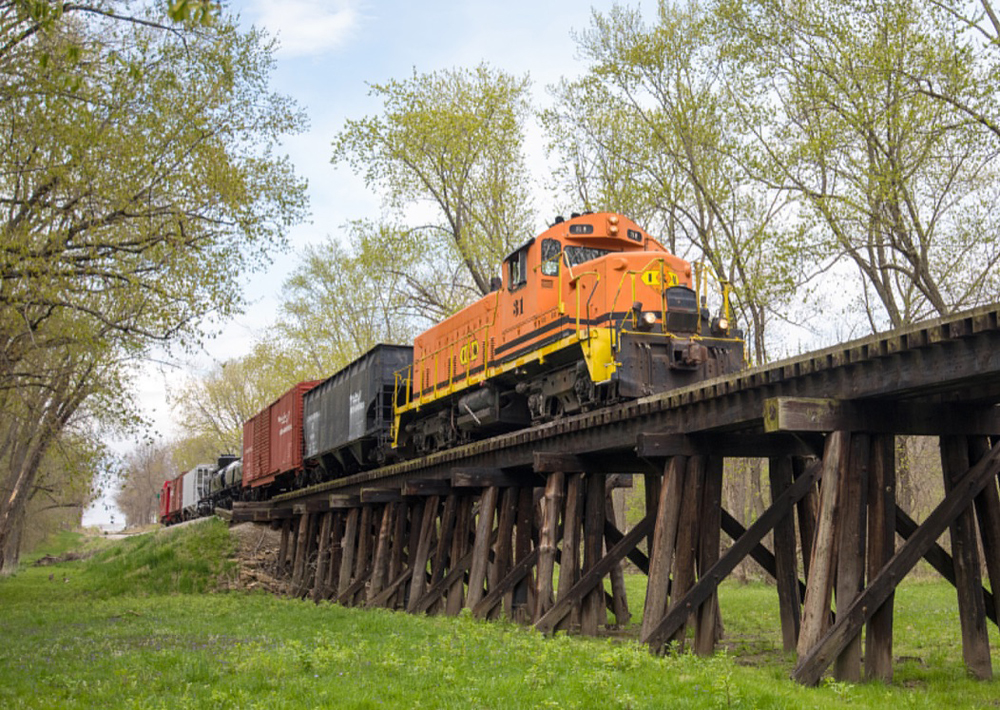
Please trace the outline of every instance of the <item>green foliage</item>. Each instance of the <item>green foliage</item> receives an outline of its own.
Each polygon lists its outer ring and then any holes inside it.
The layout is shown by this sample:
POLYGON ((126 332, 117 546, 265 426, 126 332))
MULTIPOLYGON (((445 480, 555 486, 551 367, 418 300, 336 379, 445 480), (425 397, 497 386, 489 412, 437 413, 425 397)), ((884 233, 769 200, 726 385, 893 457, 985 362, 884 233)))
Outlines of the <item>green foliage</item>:
MULTIPOLYGON (((0 581, 0 705, 9 708, 196 708, 398 707, 455 708, 818 708, 978 707, 992 703, 993 685, 969 680, 963 672, 954 591, 947 583, 906 584, 896 593, 896 685, 827 683, 806 689, 787 679, 794 659, 781 653, 775 590, 768 585, 722 585, 720 597, 729 650, 704 659, 685 654, 655 656, 633 641, 543 635, 505 622, 483 623, 464 613, 458 617, 427 617, 377 610, 359 610, 253 594, 170 594, 178 587, 156 589, 145 567, 166 579, 176 578, 183 558, 189 567, 227 554, 224 524, 213 522, 117 542, 87 561, 24 569, 15 577, 0 581), (111 582, 118 575, 127 575, 135 587, 111 582)), ((213 574, 201 572, 198 577, 209 582, 213 574)))
POLYGON ((759 362, 768 358, 767 327, 773 312, 783 310, 795 294, 807 256, 801 227, 791 218, 793 205, 788 193, 771 185, 751 180, 746 168, 746 146, 756 126, 734 116, 720 70, 707 12, 695 3, 688 6, 663 6, 657 24, 645 25, 639 11, 618 6, 605 15, 594 13, 591 28, 577 37, 581 53, 590 63, 588 75, 575 82, 565 82, 555 89, 556 107, 543 114, 551 151, 561 156, 564 167, 558 177, 565 191, 594 209, 612 208, 635 216, 654 232, 664 234, 667 246, 674 252, 705 263, 714 280, 732 283, 741 327, 747 330, 752 354, 759 362))
MULTIPOLYGON (((272 46, 256 29, 242 34, 232 19, 174 25, 161 4, 145 7, 114 0, 99 7, 22 2, 2 6, 5 22, 0 24, 0 106, 4 150, 0 152, 0 196, 6 208, 0 222, 4 237, 0 250, 0 433, 5 495, 0 502, 0 569, 16 559, 19 527, 40 463, 66 427, 87 415, 95 425, 126 426, 136 423, 128 394, 132 363, 156 343, 193 345, 210 319, 228 317, 244 308, 239 285, 245 274, 263 266, 304 211, 304 187, 286 160, 275 154, 281 137, 304 126, 303 116, 290 101, 269 91, 272 46)), ((206 3, 193 2, 173 8, 195 21, 206 3)))
MULTIPOLYGON (((333 162, 345 163, 364 178, 368 187, 379 188, 394 219, 387 224, 406 224, 396 233, 432 247, 418 258, 433 277, 409 285, 420 297, 432 292, 444 273, 454 279, 452 287, 464 290, 466 301, 489 292, 489 280, 501 259, 530 234, 529 185, 523 157, 524 125, 529 107, 527 100, 528 81, 482 65, 472 70, 461 69, 414 75, 410 78, 371 86, 371 93, 384 102, 382 114, 348 121, 334 142, 333 162)), ((436 312, 446 312, 454 306, 451 302, 435 303, 436 312)), ((361 299, 373 298, 370 293, 361 293, 361 299)))
POLYGON ((202 593, 217 588, 221 579, 233 573, 235 563, 230 559, 235 549, 226 524, 215 518, 208 518, 179 528, 168 528, 152 533, 146 533, 125 539, 121 543, 99 553, 85 563, 79 581, 79 588, 97 597, 107 597, 125 594, 144 595, 177 593, 184 594, 202 593))
POLYGON ((349 225, 348 244, 332 236, 320 245, 307 247, 302 263, 284 286, 282 312, 277 328, 284 340, 316 373, 333 373, 379 343, 407 343, 421 330, 462 305, 468 293, 453 288, 457 278, 441 277, 440 264, 446 262, 448 256, 434 253, 435 246, 420 233, 367 222, 356 222, 349 225))
POLYGON ((793 6, 768 1, 716 3, 722 64, 735 105, 748 122, 764 118, 751 165, 757 180, 783 185, 802 198, 814 234, 830 259, 842 259, 862 277, 856 293, 860 314, 872 327, 897 326, 997 298, 1000 288, 994 267, 1000 257, 995 205, 1000 154, 995 134, 960 110, 957 104, 996 103, 998 84, 976 79, 996 61, 984 50, 979 30, 946 4, 900 0, 875 4, 853 0, 837 0, 793 6), (947 88, 948 101, 925 90, 928 85, 947 88))

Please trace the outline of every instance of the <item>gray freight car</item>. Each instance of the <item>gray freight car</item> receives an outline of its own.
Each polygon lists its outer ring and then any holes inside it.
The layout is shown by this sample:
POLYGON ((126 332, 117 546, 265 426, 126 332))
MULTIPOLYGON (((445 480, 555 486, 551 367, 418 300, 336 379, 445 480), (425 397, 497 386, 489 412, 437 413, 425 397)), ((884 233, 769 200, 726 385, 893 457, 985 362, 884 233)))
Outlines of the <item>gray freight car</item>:
POLYGON ((318 480, 326 480, 350 474, 383 463, 379 459, 388 451, 396 383, 395 373, 409 367, 412 362, 412 346, 380 344, 305 394, 303 399, 305 452, 307 467, 318 480))

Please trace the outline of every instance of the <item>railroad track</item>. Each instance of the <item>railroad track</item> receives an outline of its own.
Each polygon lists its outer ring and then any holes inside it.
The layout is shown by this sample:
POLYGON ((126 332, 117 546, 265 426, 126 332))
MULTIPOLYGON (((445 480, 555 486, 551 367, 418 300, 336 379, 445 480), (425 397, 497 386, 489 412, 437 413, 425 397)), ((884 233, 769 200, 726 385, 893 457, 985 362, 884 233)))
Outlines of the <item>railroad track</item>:
MULTIPOLYGON (((852 405, 838 410, 844 418, 864 421, 868 430, 920 434, 946 434, 948 424, 971 418, 982 422, 978 428, 990 428, 995 420, 989 408, 1000 401, 1000 303, 991 305, 755 367, 741 372, 474 443, 277 496, 274 503, 302 502, 330 492, 355 493, 365 487, 396 485, 409 478, 445 478, 457 467, 525 472, 535 466, 535 453, 588 455, 607 472, 640 472, 649 467, 645 460, 686 446, 691 454, 703 449, 731 456, 766 456, 774 448, 785 450, 792 443, 764 432, 767 400, 785 398, 827 399, 852 405), (689 440, 654 438, 651 434, 686 435, 689 440)), ((964 423, 955 432, 971 433, 964 423)))

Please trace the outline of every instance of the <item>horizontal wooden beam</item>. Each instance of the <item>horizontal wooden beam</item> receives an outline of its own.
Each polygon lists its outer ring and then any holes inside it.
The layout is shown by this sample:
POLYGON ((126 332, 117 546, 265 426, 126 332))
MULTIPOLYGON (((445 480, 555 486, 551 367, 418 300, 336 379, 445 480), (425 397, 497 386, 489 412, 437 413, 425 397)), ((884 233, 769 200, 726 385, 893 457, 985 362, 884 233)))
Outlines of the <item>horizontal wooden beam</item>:
POLYGON ((796 397, 775 397, 764 400, 764 429, 768 432, 826 432, 838 430, 921 435, 987 435, 1000 434, 1000 408, 992 405, 949 403, 932 403, 903 401, 854 400, 796 397))
POLYGON ((413 497, 434 496, 445 496, 452 493, 452 487, 450 481, 446 479, 412 479, 404 482, 401 487, 401 492, 403 496, 413 497))
POLYGON ((346 509, 359 507, 361 503, 359 495, 339 494, 332 494, 329 498, 329 504, 331 509, 346 509))
POLYGON ((451 477, 451 485, 458 488, 497 487, 532 487, 544 485, 544 479, 538 475, 514 473, 497 468, 463 467, 452 468, 451 477))
POLYGON ((360 502, 363 504, 378 504, 395 503, 402 500, 402 495, 399 488, 363 488, 360 493, 360 502))
POLYGON ((787 433, 763 434, 734 434, 728 433, 686 434, 645 432, 638 434, 636 442, 636 455, 642 458, 652 458, 678 456, 711 455, 729 457, 751 457, 768 458, 778 456, 814 456, 822 453, 822 441, 817 437, 803 437, 787 433))
POLYGON ((280 520, 292 517, 294 513, 293 506, 289 505, 284 505, 286 506, 276 507, 266 511, 260 511, 266 513, 266 520, 270 521, 273 520, 280 520))
POLYGON ((329 500, 309 500, 302 503, 297 503, 292 506, 294 515, 302 515, 306 513, 322 513, 330 510, 330 505, 329 500))

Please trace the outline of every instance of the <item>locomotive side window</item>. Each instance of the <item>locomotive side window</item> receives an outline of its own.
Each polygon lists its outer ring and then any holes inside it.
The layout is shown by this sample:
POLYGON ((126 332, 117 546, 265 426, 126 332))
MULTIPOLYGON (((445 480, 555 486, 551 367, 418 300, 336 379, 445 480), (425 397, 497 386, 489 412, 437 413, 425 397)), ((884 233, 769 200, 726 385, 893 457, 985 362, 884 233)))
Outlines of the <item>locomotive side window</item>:
POLYGON ((528 247, 526 246, 509 257, 508 262, 508 278, 509 290, 514 291, 526 284, 528 271, 527 267, 528 251, 528 247))
POLYGON ((572 267, 583 263, 606 255, 612 253, 612 250, 580 246, 566 246, 565 251, 568 264, 572 267))
POLYGON ((559 272, 559 257, 561 250, 561 245, 559 241, 554 239, 543 239, 541 247, 541 260, 542 258, 541 271, 544 276, 557 276, 559 272))

